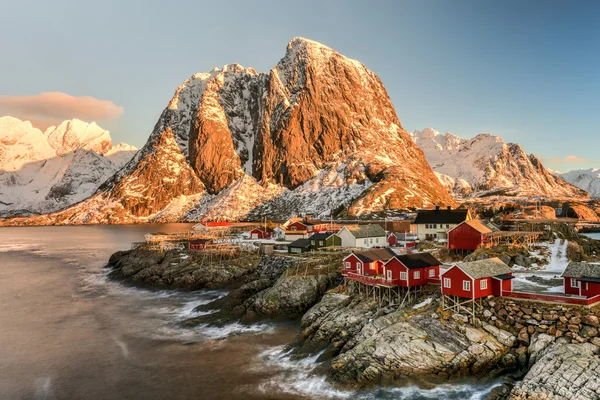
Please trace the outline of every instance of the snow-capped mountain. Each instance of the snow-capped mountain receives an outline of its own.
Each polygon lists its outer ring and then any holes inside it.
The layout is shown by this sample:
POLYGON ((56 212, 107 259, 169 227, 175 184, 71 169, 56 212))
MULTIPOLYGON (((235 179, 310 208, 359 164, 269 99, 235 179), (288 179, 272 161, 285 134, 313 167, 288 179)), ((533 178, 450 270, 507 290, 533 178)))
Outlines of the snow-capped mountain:
POLYGON ((424 152, 427 159, 440 181, 455 197, 480 197, 497 195, 510 196, 574 197, 578 198, 587 197, 587 193, 557 177, 544 167, 539 159, 534 154, 528 155, 519 144, 504 143, 500 137, 487 134, 480 134, 469 140, 461 138, 450 133, 442 134, 430 128, 414 131, 412 135, 414 141, 424 152))
POLYGON ((179 86, 160 117, 146 144, 125 167, 105 183, 95 195, 71 208, 30 223, 121 223, 128 222, 194 220, 203 218, 250 219, 258 217, 283 218, 299 212, 311 211, 322 216, 334 211, 343 211, 353 215, 389 209, 453 204, 453 200, 435 176, 421 151, 402 127, 387 93, 379 78, 358 61, 352 60, 319 43, 296 37, 288 44, 285 56, 269 73, 258 73, 253 69, 233 64, 194 75, 179 86))
POLYGON ((590 169, 584 169, 574 170, 564 173, 555 172, 555 175, 557 175, 569 183, 579 188, 588 192, 591 197, 600 197, 600 168, 592 168, 590 169))
POLYGON ((94 193, 102 183, 126 164, 136 151, 134 147, 122 144, 113 147, 109 132, 96 125, 77 120, 64 121, 57 127, 50 127, 44 133, 33 127, 30 122, 11 117, 0 117, 0 215, 51 212, 68 206, 85 199, 94 193))

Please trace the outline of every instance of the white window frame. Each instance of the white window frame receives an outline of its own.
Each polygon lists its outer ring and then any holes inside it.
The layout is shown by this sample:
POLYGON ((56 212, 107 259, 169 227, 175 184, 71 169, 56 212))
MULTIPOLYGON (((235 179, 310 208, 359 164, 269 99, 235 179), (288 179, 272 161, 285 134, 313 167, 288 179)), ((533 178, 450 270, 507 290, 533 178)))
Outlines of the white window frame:
POLYGON ((315 241, 313 240, 311 240, 311 245, 315 245, 315 241))
POLYGON ((451 279, 449 278, 444 278, 444 288, 451 288, 451 279))
POLYGON ((351 267, 351 263, 350 261, 346 261, 345 263, 346 269, 350 269, 351 267))
POLYGON ((413 274, 413 278, 416 279, 420 279, 421 276, 420 271, 414 271, 413 274))
POLYGON ((463 280, 463 291, 471 291, 471 281, 469 280, 463 280))
POLYGON ((406 280, 408 280, 408 273, 406 272, 400 272, 400 280, 408 281, 406 280))
POLYGON ((391 281, 392 279, 392 270, 387 270, 387 279, 391 281))
POLYGON ((434 269, 430 269, 429 272, 429 277, 434 277, 435 275, 435 271, 434 269))
POLYGON ((488 288, 488 280, 486 279, 480 281, 480 290, 484 290, 488 288))
POLYGON ((577 279, 573 278, 571 278, 570 283, 572 288, 580 288, 580 283, 577 279))
POLYGON ((585 290, 588 291, 589 290, 588 283, 589 282, 585 282, 585 290))

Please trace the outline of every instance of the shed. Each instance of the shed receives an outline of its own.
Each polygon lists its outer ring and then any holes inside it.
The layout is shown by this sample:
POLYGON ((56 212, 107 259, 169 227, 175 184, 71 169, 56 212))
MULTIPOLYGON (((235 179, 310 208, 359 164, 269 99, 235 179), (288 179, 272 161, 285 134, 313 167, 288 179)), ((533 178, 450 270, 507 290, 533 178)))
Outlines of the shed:
POLYGON ((309 239, 298 239, 293 242, 289 244, 288 245, 288 253, 302 253, 309 252, 310 250, 310 243, 309 239))
POLYGON ((385 262, 397 255, 394 251, 388 248, 383 248, 379 249, 372 249, 353 252, 343 259, 343 267, 342 274, 345 275, 350 272, 365 275, 377 275, 383 272, 382 267, 385 262))
POLYGON ((474 251, 484 244, 486 235, 498 230, 481 220, 468 220, 459 224, 448 232, 448 250, 474 251))
POLYGON ((308 238, 310 241, 310 248, 315 251, 321 248, 327 247, 338 246, 342 246, 342 240, 337 234, 326 232, 320 232, 312 235, 308 238))
POLYGON ((435 279, 439 278, 439 268, 442 263, 429 253, 412 253, 414 254, 397 255, 386 262, 383 266, 383 274, 386 279, 396 282, 399 286, 412 287, 426 285, 430 279, 435 279))
POLYGON ((269 239, 273 236, 274 232, 274 230, 270 228, 254 228, 249 232, 251 240, 252 239, 269 239))

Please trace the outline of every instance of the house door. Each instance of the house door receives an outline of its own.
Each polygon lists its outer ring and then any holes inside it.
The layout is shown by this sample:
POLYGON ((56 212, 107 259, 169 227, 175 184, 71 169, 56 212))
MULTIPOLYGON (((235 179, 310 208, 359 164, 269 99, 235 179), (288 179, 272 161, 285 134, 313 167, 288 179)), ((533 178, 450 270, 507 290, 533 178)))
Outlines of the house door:
POLYGON ((359 274, 364 275, 364 265, 363 263, 359 263, 358 266, 358 270, 359 274))
POLYGON ((392 279, 392 272, 393 271, 389 270, 387 272, 387 279, 391 281, 392 279))

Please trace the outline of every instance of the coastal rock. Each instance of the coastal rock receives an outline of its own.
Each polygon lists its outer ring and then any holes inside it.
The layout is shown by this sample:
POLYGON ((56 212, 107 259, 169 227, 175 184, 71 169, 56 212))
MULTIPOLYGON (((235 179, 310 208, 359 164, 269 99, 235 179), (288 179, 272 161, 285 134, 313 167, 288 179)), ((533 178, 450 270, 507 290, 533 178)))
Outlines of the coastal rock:
POLYGON ((250 256, 234 260, 229 260, 217 263, 202 263, 178 251, 163 252, 140 249, 115 253, 110 257, 109 266, 113 268, 109 275, 110 279, 121 280, 137 284, 158 287, 167 287, 191 290, 203 288, 217 288, 235 282, 239 282, 244 277, 255 272, 260 256, 250 256))
POLYGON ((600 399, 600 349, 592 344, 569 344, 565 339, 560 339, 539 354, 538 360, 529 371, 522 381, 516 384, 510 395, 510 400, 522 400, 545 399, 549 400, 570 399, 600 399))
POLYGON ((408 319, 399 319, 396 312, 381 318, 384 323, 366 325, 357 338, 357 344, 332 360, 329 375, 332 380, 345 385, 360 386, 381 381, 408 378, 417 378, 423 381, 436 382, 445 381, 450 378, 469 375, 475 376, 489 373, 509 350, 493 336, 483 331, 476 334, 471 330, 467 335, 461 332, 458 326, 450 326, 443 324, 438 320, 425 315, 416 315, 408 319), (469 338, 477 341, 472 342, 469 338))
POLYGON ((303 276, 301 275, 282 276, 277 280, 273 286, 259 293, 254 297, 247 301, 246 307, 249 313, 250 311, 262 316, 276 316, 285 315, 290 316, 299 315, 314 305, 326 291, 335 285, 339 280, 339 272, 303 276))

